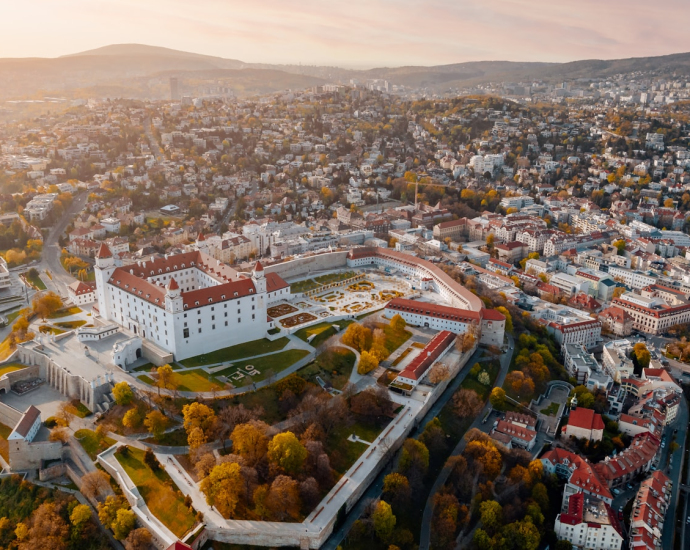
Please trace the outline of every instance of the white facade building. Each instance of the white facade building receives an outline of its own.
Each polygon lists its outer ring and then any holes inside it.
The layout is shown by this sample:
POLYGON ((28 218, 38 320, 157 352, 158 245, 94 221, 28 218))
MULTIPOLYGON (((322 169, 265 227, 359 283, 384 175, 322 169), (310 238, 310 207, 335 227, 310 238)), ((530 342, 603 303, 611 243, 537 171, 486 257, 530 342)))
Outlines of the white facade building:
POLYGON ((289 285, 276 274, 265 274, 259 262, 251 274, 241 273, 199 251, 188 252, 119 267, 107 245, 103 244, 97 254, 95 268, 99 313, 104 320, 114 322, 140 337, 171 353, 179 360, 262 337, 274 325, 266 312, 268 304, 279 297, 290 298, 289 285))

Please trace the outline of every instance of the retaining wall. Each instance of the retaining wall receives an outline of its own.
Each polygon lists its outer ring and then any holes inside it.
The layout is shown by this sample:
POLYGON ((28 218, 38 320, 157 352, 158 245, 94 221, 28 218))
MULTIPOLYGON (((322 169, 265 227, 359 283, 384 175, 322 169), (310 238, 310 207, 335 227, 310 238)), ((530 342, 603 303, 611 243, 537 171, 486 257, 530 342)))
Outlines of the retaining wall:
POLYGON ((0 402, 0 422, 6 425, 11 428, 14 428, 21 419, 23 415, 23 413, 4 403, 0 402))
POLYGON ((284 279, 296 278, 316 272, 332 269, 339 269, 347 266, 346 265, 348 251, 327 253, 293 260, 265 267, 265 272, 278 274, 284 279))
POLYGON ((405 440, 442 394, 453 379, 466 364, 476 348, 476 344, 473 349, 460 356, 458 361, 451 368, 452 376, 426 393, 424 403, 417 411, 413 420, 409 422, 393 441, 386 436, 411 412, 410 405, 405 406, 392 422, 326 496, 305 521, 299 524, 272 522, 243 521, 229 520, 227 528, 219 529, 207 529, 209 539, 234 544, 244 544, 260 546, 297 546, 303 549, 316 549, 321 547, 333 532, 339 509, 344 505, 348 512, 357 502, 382 469, 391 456, 401 447, 405 440), (355 481, 353 479, 365 459, 374 452, 383 453, 363 478, 355 481), (338 508, 330 507, 331 502, 337 499, 342 489, 349 492, 338 508))

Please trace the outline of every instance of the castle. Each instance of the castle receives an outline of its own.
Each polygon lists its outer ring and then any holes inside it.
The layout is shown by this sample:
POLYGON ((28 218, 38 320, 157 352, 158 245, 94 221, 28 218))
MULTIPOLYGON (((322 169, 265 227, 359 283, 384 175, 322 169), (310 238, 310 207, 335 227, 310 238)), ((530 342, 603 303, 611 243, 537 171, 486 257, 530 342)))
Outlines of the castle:
POLYGON ((290 298, 290 287, 278 274, 264 272, 262 265, 258 261, 251 273, 242 273, 198 250, 140 261, 125 267, 119 265, 107 245, 102 244, 96 256, 95 273, 97 288, 98 312, 103 320, 116 323, 135 335, 150 342, 174 355, 175 361, 263 337, 275 325, 267 314, 267 305, 278 300, 290 298))

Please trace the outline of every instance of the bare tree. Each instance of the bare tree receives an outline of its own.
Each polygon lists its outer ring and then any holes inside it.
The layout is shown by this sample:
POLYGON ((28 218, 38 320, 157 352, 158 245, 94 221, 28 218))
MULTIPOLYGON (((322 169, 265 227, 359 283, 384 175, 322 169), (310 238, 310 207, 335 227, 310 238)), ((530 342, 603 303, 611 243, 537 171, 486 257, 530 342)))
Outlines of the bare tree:
POLYGON ((109 475, 100 470, 97 470, 86 474, 81 479, 81 483, 80 490, 84 496, 91 500, 102 501, 107 496, 113 493, 109 481, 109 475))
POLYGON ((483 404, 477 393, 473 390, 462 388, 454 394, 453 399, 454 410, 458 417, 463 418, 474 417, 481 411, 483 404))

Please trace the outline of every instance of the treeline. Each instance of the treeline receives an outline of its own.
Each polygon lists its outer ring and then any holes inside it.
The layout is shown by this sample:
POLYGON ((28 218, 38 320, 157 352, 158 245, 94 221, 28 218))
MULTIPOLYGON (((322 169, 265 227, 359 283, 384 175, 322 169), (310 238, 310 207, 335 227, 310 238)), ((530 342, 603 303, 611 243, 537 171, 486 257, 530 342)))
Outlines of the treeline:
POLYGON ((13 550, 105 550, 110 548, 109 542, 99 529, 92 516, 91 508, 86 505, 81 505, 74 497, 58 491, 34 485, 18 476, 2 477, 0 484, 0 547, 13 550))

